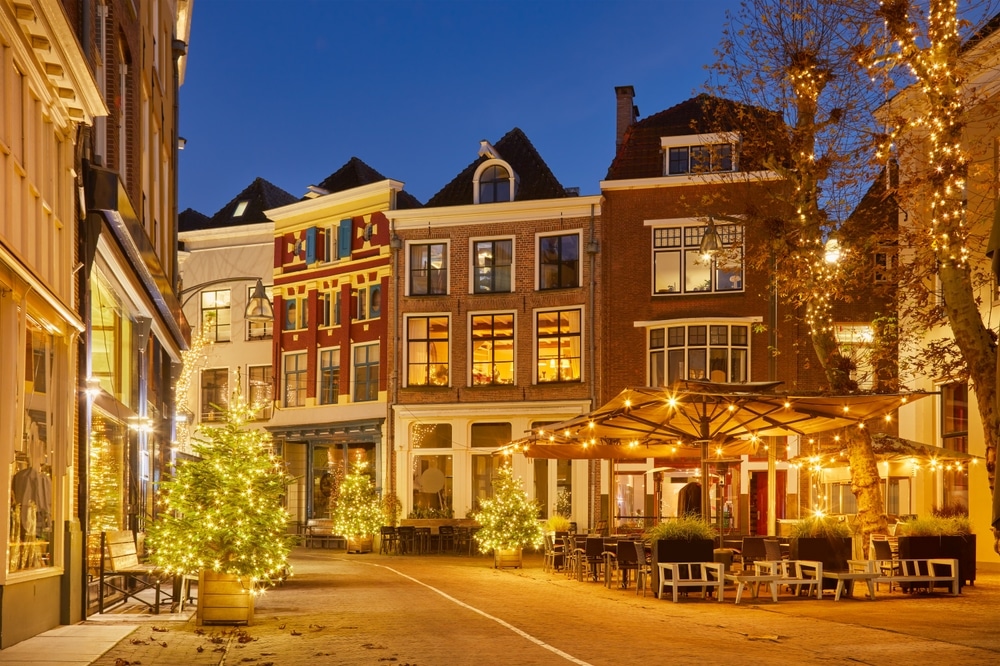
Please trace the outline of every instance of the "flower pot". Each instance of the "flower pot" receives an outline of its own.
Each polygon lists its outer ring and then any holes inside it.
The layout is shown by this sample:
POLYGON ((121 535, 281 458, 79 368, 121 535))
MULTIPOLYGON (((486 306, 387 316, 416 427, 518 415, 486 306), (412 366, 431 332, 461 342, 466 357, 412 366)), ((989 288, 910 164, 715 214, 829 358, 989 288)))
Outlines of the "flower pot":
POLYGON ((495 568, 522 568, 522 548, 514 549, 494 549, 494 564, 495 568))
POLYGON ((364 537, 352 537, 347 539, 347 553, 368 553, 373 551, 373 537, 369 535, 364 537))
POLYGON ((658 563, 697 562, 714 562, 715 541, 710 539, 673 539, 665 540, 657 539, 652 542, 651 557, 651 588, 654 595, 658 595, 660 573, 658 563))
POLYGON ((254 596, 237 575, 206 571, 200 571, 199 576, 196 617, 198 626, 205 624, 220 624, 229 625, 244 624, 248 625, 252 624, 254 608, 254 596))

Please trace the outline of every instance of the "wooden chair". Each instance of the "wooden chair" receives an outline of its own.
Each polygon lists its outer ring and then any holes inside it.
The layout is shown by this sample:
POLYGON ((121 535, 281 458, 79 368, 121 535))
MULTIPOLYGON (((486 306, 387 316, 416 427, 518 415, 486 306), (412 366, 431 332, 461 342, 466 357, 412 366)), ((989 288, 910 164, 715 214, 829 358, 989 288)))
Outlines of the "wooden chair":
POLYGON ((646 552, 646 545, 643 541, 637 540, 633 544, 636 552, 637 565, 636 572, 636 594, 638 595, 640 587, 641 589, 645 598, 646 588, 652 577, 650 560, 646 552))
POLYGON ((398 549, 399 545, 398 540, 397 530, 395 526, 382 526, 380 529, 380 554, 387 554, 398 553, 398 549))
POLYGON ((130 597, 149 607, 154 614, 158 614, 161 602, 173 601, 172 579, 154 565, 140 562, 133 532, 127 531, 107 531, 101 533, 101 554, 99 572, 99 595, 98 605, 100 614, 105 612, 105 599, 109 591, 113 594, 118 593, 122 595, 122 599, 114 601, 112 605, 126 602, 130 597), (151 602, 136 595, 146 590, 153 590, 155 599, 151 602), (163 589, 166 581, 171 581, 170 592, 163 589))

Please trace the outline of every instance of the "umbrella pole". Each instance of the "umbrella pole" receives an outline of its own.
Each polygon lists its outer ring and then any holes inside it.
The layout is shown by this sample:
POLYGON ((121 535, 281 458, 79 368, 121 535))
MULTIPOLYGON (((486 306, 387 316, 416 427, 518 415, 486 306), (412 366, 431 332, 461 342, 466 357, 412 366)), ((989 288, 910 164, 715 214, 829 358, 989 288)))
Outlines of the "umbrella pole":
POLYGON ((702 439, 701 446, 701 508, 702 520, 710 523, 711 519, 710 483, 708 449, 709 443, 707 439, 702 439))

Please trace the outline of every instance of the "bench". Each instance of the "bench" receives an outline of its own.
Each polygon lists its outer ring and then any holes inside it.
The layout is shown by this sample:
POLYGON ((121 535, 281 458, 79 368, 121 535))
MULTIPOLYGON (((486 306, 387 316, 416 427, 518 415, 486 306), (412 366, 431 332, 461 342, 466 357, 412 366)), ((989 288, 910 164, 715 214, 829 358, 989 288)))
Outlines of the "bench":
POLYGON ((725 581, 722 563, 706 562, 666 563, 658 563, 659 571, 659 586, 658 595, 662 600, 666 586, 672 589, 673 602, 677 602, 680 589, 690 587, 701 588, 702 594, 707 598, 711 588, 717 588, 718 601, 722 601, 725 581))
POLYGON ((871 560, 851 561, 851 566, 871 572, 875 572, 879 574, 874 581, 878 583, 890 583, 890 591, 893 585, 925 585, 932 588, 937 583, 949 584, 953 595, 960 594, 958 570, 958 559, 906 559, 892 560, 897 567, 887 574, 879 568, 879 560, 871 560))
POLYGON ((806 597, 813 596, 814 592, 819 599, 822 592, 823 562, 807 560, 759 560, 754 563, 754 572, 759 575, 776 575, 781 577, 778 585, 787 585, 797 597, 801 594, 802 588, 806 588, 806 597))
POLYGON ((115 601, 113 605, 126 602, 130 598, 148 606, 154 614, 158 614, 161 601, 173 601, 173 591, 168 592, 163 589, 163 584, 171 578, 153 564, 146 564, 139 561, 135 538, 130 530, 122 531, 106 531, 101 533, 99 576, 99 612, 104 613, 106 590, 122 594, 122 599, 115 601), (146 590, 154 590, 154 600, 151 602, 136 595, 146 590))
POLYGON ((305 543, 306 547, 314 547, 318 544, 319 547, 327 547, 331 545, 337 548, 347 548, 347 538, 333 533, 333 519, 325 518, 308 519, 305 528, 305 543))

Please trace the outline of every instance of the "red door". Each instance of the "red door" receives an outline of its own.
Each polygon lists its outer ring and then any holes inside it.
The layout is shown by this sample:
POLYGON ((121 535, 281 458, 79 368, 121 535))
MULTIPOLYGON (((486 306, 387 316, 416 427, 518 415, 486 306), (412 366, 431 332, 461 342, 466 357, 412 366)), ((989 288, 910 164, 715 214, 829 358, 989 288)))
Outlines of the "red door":
MULTIPOLYGON (((768 535, 768 501, 767 472, 755 472, 752 491, 755 495, 751 499, 752 512, 750 518, 751 524, 756 526, 755 535, 768 535)), ((776 484, 777 488, 776 501, 776 519, 784 519, 784 513, 786 480, 787 470, 776 470, 776 484)))

